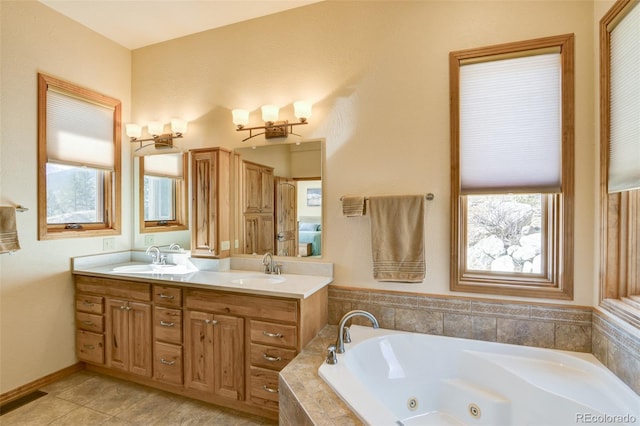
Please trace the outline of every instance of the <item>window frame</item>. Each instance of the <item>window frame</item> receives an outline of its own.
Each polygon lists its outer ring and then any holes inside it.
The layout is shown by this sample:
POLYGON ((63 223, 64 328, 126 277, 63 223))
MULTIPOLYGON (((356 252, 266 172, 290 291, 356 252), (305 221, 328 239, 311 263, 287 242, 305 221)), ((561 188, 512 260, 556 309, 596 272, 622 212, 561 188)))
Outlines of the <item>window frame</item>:
MULTIPOLYGON (((451 248, 450 291, 556 299, 573 299, 573 235, 574 213, 574 34, 560 35, 453 52, 449 53, 450 79, 450 90, 451 178, 451 248), (466 247, 466 195, 461 193, 460 159, 460 113, 459 109, 460 95, 460 68, 463 61, 500 59, 504 57, 527 56, 527 52, 535 53, 547 48, 560 48, 562 76, 561 99, 562 103, 561 192, 541 195, 547 198, 546 207, 545 234, 542 239, 547 252, 544 276, 477 271, 467 272, 466 247)), ((517 192, 511 189, 506 191, 495 190, 492 194, 517 192)), ((536 193, 530 189, 522 188, 522 193, 536 193)))
POLYGON ((189 166, 188 153, 182 153, 183 178, 179 179, 174 179, 175 191, 175 199, 174 203, 175 215, 175 219, 171 220, 145 220, 144 203, 144 180, 145 176, 144 171, 144 156, 139 157, 138 175, 139 201, 139 221, 140 233, 180 231, 189 229, 188 224, 188 168, 189 166))
POLYGON ((599 58, 600 66, 600 222, 600 273, 599 306, 632 325, 640 329, 640 189, 635 189, 612 193, 608 192, 610 134, 611 126, 610 70, 611 62, 611 33, 633 7, 640 7, 637 0, 618 0, 601 19, 599 33, 600 54, 599 58))
POLYGON ((120 205, 121 193, 121 101, 99 93, 95 91, 42 73, 38 73, 38 240, 115 235, 121 234, 121 209, 120 205), (47 175, 46 170, 48 161, 47 150, 47 94, 49 89, 64 93, 84 101, 113 109, 113 127, 114 159, 113 170, 103 170, 103 180, 99 184, 103 190, 103 194, 97 194, 102 201, 103 206, 103 221, 99 223, 83 223, 79 229, 71 224, 48 224, 47 219, 47 175))

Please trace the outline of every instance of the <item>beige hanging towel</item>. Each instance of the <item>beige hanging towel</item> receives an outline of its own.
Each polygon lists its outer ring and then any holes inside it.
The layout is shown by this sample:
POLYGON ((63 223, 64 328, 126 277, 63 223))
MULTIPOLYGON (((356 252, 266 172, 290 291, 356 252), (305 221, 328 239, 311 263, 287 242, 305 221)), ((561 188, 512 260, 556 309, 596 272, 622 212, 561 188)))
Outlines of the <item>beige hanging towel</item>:
POLYGON ((0 209, 0 253, 12 252, 20 249, 17 232, 15 215, 16 211, 15 207, 2 206, 0 209))
POLYGON ((342 205, 343 215, 348 217, 352 217, 363 216, 365 213, 365 196, 344 196, 342 199, 342 205))
POLYGON ((411 282, 422 282, 425 277, 424 230, 424 207, 425 199, 424 195, 409 196, 387 196, 369 197, 369 213, 371 217, 371 230, 374 279, 380 281, 411 282))

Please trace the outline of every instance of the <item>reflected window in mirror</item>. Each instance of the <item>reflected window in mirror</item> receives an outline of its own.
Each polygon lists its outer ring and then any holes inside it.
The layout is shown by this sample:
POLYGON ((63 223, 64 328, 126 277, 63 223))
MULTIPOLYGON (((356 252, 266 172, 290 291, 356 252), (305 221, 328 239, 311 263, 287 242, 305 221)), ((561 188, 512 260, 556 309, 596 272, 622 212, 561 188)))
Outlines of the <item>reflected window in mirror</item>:
POLYGON ((139 157, 139 175, 140 233, 188 230, 188 202, 187 198, 188 190, 187 174, 188 166, 186 153, 172 153, 170 154, 152 155, 139 157))

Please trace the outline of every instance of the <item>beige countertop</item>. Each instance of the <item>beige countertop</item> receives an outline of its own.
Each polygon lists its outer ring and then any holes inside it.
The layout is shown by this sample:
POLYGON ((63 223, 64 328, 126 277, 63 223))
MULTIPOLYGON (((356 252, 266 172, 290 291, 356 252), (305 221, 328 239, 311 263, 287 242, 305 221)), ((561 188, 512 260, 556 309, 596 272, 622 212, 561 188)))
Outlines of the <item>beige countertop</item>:
POLYGON ((131 280, 154 283, 160 283, 216 290, 230 291, 260 295, 301 299, 307 298, 333 281, 332 277, 327 276, 296 274, 268 275, 260 271, 258 267, 254 270, 243 270, 231 269, 222 271, 204 270, 196 270, 192 272, 180 274, 164 273, 138 273, 118 272, 113 269, 129 265, 144 265, 150 263, 135 261, 135 258, 120 256, 104 256, 100 261, 88 260, 84 258, 74 258, 72 265, 72 273, 78 275, 94 276, 107 278, 131 280), (268 282, 264 278, 274 278, 273 282, 268 282))

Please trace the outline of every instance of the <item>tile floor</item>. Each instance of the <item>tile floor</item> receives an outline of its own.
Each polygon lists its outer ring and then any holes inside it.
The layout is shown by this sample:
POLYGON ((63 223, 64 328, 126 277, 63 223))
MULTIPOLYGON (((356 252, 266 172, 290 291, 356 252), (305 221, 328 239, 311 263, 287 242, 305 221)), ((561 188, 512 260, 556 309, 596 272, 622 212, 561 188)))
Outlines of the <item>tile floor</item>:
POLYGON ((227 425, 250 426, 277 425, 277 422, 205 403, 87 371, 81 371, 41 389, 48 394, 1 416, 0 425, 4 426, 17 425, 23 426, 50 425, 79 426, 92 425, 127 425, 131 426, 164 425, 227 425))

